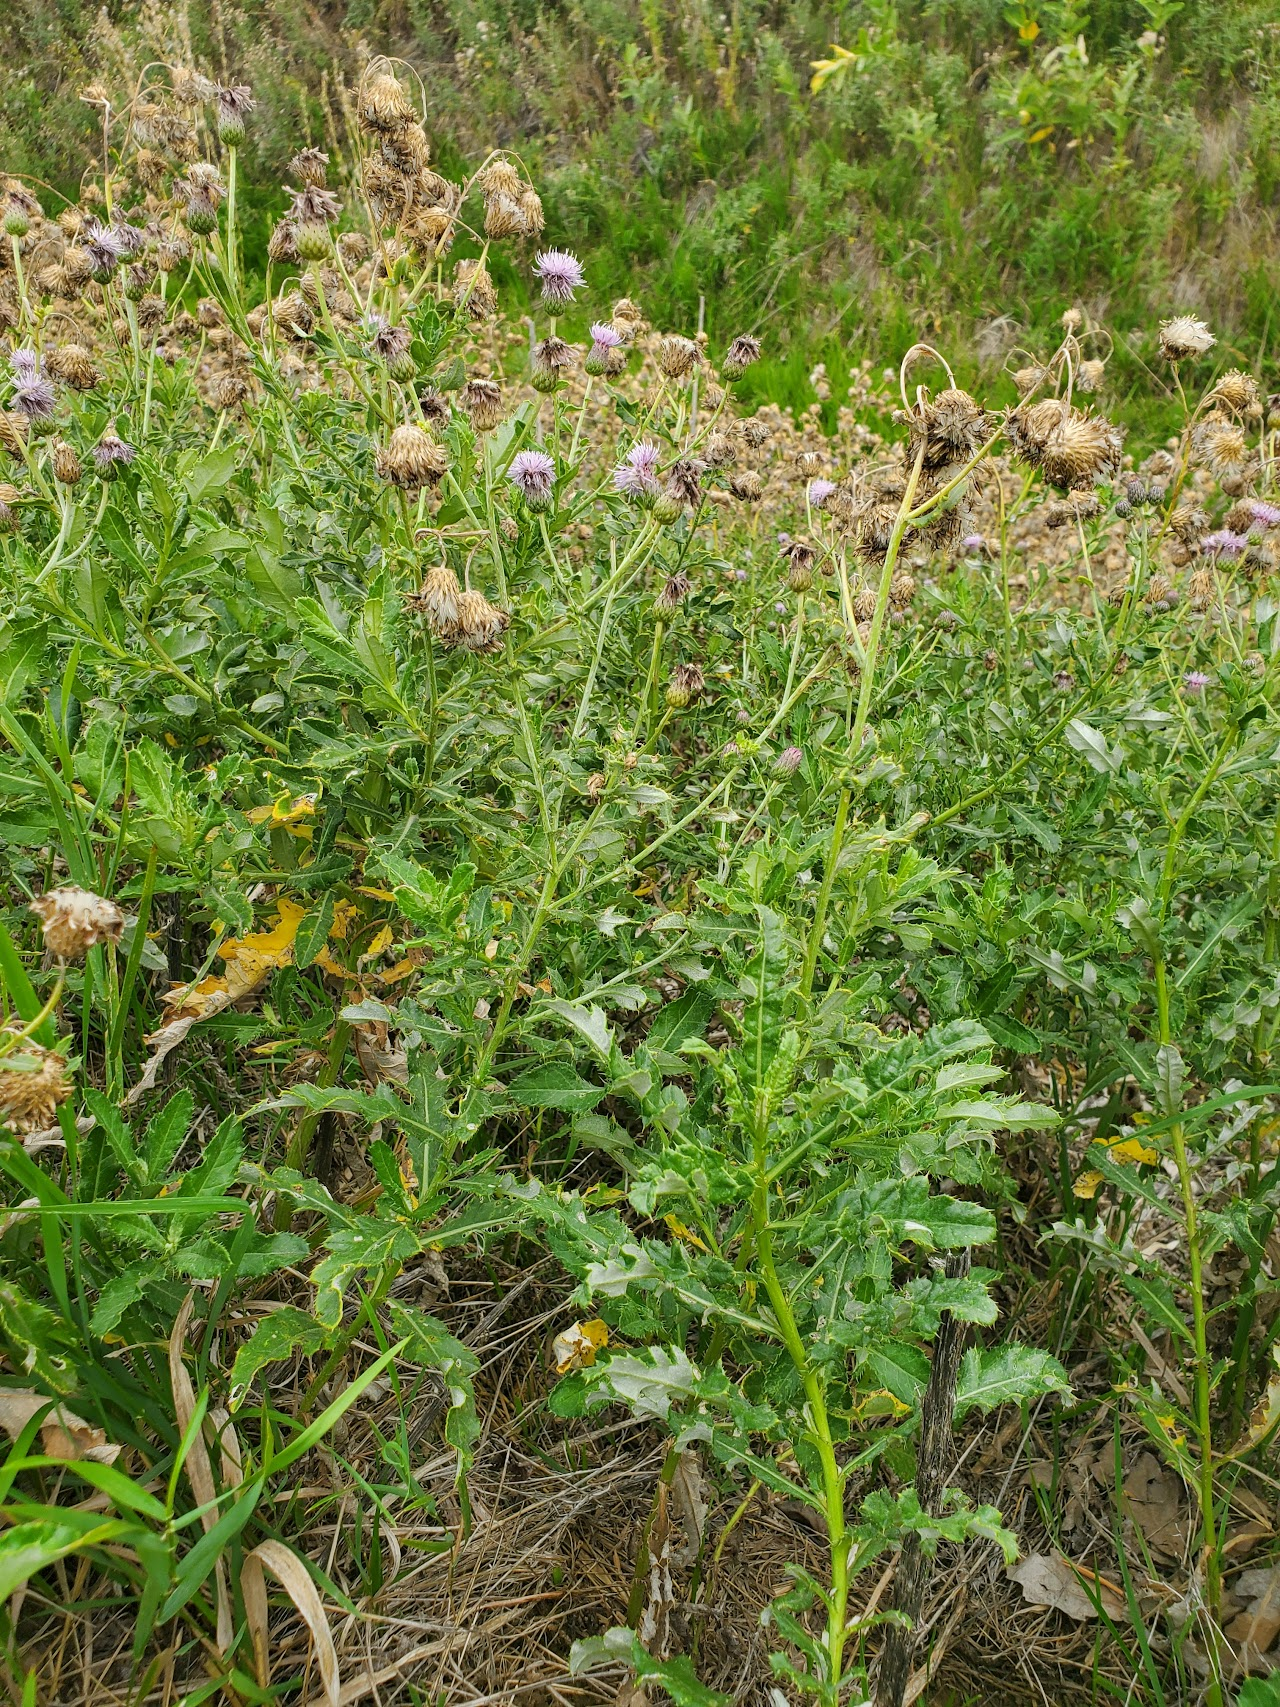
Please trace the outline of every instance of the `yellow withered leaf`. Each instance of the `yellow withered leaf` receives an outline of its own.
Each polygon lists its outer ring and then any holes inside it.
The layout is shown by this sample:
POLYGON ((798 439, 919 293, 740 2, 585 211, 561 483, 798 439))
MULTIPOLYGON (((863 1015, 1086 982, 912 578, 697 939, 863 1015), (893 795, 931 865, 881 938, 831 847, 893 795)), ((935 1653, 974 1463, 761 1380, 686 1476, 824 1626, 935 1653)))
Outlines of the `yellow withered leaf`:
POLYGON ((1158 1151, 1134 1137, 1108 1145, 1108 1153, 1115 1158, 1149 1165, 1158 1161, 1158 1151))
POLYGON ((607 1346, 609 1339, 608 1327, 602 1320, 594 1319, 585 1322, 575 1322, 555 1338, 552 1349, 557 1373, 562 1375, 594 1364, 597 1352, 607 1346))
POLYGON ((1097 1170, 1090 1170, 1081 1174, 1073 1184, 1073 1195, 1078 1199, 1091 1199, 1096 1196, 1097 1190, 1104 1180, 1105 1176, 1097 1170))
POLYGON ((677 1239, 702 1251, 707 1251, 707 1246, 697 1234, 673 1214, 667 1214, 663 1218, 667 1227, 677 1239))
POLYGON ((395 934, 392 926, 388 924, 383 926, 376 934, 370 943, 365 957, 370 958, 381 954, 393 943, 395 934))
POLYGON ((283 828, 294 831, 304 824, 306 819, 313 817, 316 809, 316 796, 304 795, 290 801, 286 796, 269 805, 260 805, 249 810, 245 815, 252 824, 268 822, 271 828, 283 828))

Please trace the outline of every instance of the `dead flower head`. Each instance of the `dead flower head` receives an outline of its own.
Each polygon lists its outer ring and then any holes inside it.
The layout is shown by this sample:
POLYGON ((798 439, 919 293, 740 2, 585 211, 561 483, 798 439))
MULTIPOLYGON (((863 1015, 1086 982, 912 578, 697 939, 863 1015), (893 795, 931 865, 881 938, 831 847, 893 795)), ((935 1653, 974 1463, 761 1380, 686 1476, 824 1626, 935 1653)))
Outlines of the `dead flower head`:
POLYGON ((1216 342, 1206 323, 1191 316, 1183 315, 1161 322, 1159 330, 1160 354, 1171 363, 1203 357, 1216 342))
POLYGON ((376 456, 376 469, 379 476, 398 488, 410 492, 437 485, 447 471, 449 464, 447 452, 416 424, 409 423, 396 427, 387 445, 379 449, 376 456))
POLYGON ((66 1077, 66 1064, 62 1056, 24 1038, 18 1049, 0 1058, 0 1123, 21 1134, 40 1130, 53 1124, 58 1106, 71 1095, 71 1086, 66 1077))
POLYGON ((30 910, 41 919, 45 945, 58 959, 67 962, 81 961, 91 947, 104 942, 119 942, 123 929, 125 916, 114 902, 74 885, 61 887, 36 898, 30 904, 30 910))

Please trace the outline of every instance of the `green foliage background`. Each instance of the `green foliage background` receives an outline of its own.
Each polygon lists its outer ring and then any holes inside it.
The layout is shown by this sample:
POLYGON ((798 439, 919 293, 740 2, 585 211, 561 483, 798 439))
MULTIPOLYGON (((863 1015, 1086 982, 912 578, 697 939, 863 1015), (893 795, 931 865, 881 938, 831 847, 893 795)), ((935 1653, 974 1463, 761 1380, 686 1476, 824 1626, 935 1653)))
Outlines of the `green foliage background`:
MULTIPOLYGON (((702 295, 713 339, 750 325, 764 334, 770 358, 752 376, 756 395, 806 404, 812 365, 867 348, 886 361, 929 333, 972 351, 975 366, 998 367, 1012 343, 1038 345, 1067 303, 1079 300, 1123 338, 1179 307, 1207 315, 1223 340, 1265 356, 1271 340, 1280 152, 1280 12, 1273 0, 1099 0, 1098 4, 931 0, 826 6, 775 0, 532 3, 522 0, 238 6, 195 0, 186 7, 95 7, 72 0, 22 0, 8 26, 16 47, 0 77, 0 158, 70 194, 95 146, 96 118, 77 93, 95 73, 137 72, 149 58, 186 58, 253 85, 258 101, 247 163, 252 182, 282 171, 301 130, 342 145, 340 87, 372 52, 400 53, 421 75, 437 156, 444 169, 496 146, 520 149, 548 207, 550 240, 573 241, 600 296, 640 288, 655 319, 692 330, 702 295), (814 96, 811 66, 837 41, 856 59, 814 96)), ((1135 355, 1115 375, 1133 393, 1151 386, 1135 355)))

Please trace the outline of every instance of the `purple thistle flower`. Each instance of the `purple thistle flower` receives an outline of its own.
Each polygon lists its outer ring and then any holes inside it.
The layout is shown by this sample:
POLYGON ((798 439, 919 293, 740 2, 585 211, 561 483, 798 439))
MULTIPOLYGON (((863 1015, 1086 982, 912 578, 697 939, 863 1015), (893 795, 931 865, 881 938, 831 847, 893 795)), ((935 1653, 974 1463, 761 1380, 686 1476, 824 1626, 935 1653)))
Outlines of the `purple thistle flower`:
POLYGON ((555 477, 555 464, 551 456, 540 450, 523 450, 513 458, 508 473, 508 478, 521 494, 530 508, 535 510, 548 508, 552 502, 555 477))
POLYGON ((55 413, 56 399, 53 386, 47 379, 37 378, 29 383, 16 387, 13 400, 17 409, 33 422, 46 422, 52 419, 55 413))
POLYGON ((388 362, 396 360, 408 351, 412 338, 411 330, 403 325, 393 326, 385 315, 374 313, 367 318, 366 325, 371 332, 370 347, 373 353, 388 362))
POLYGON ((985 547, 985 542, 983 536, 975 533, 965 536, 962 542, 962 548, 969 552, 981 552, 985 547))
POLYGON ((112 275, 126 252, 118 234, 114 229, 106 227, 96 220, 90 220, 85 226, 82 242, 95 276, 101 275, 99 282, 112 275))
POLYGON ((38 378, 38 358, 35 352, 25 347, 12 352, 10 363, 15 382, 20 387, 32 384, 38 378))
POLYGON ((607 350, 621 346, 624 340, 621 333, 609 322, 593 322, 590 327, 590 335, 594 346, 607 350))
POLYGON ((1249 500, 1249 507, 1258 523, 1263 527, 1268 529, 1280 525, 1280 506, 1256 499, 1249 500))
POLYGON ((658 473, 661 457, 660 447, 646 440, 633 446, 628 452, 622 464, 615 469, 613 477, 615 489, 629 496, 640 498, 656 496, 659 490, 658 473))
POLYGON ((1235 559, 1246 549, 1249 543, 1247 536, 1223 529, 1209 534, 1201 542, 1201 550, 1206 554, 1221 558, 1235 559))
POLYGON ((1196 695, 1200 694, 1209 683, 1210 679, 1208 675, 1198 671, 1191 671, 1184 676, 1184 691, 1189 694, 1196 695))
POLYGON ((582 265, 575 256, 568 252, 553 249, 537 254, 533 273, 541 280, 543 301, 552 307, 564 307, 573 301, 575 291, 586 283, 582 265))
POLYGON ((788 746, 778 756, 775 762, 775 770, 781 774, 787 776, 794 774, 803 761, 804 756, 802 750, 794 746, 788 746))
POLYGON ((748 579, 748 572, 744 569, 737 569, 733 571, 734 579, 739 582, 746 582, 748 579))
POLYGON ((809 482, 807 490, 807 501, 813 509, 821 509, 836 490, 836 483, 824 478, 815 478, 809 482))
POLYGON ((99 477, 105 481, 115 480, 119 467, 131 465, 136 455, 135 447, 119 438, 112 422, 105 430, 99 442, 93 449, 92 454, 99 477))

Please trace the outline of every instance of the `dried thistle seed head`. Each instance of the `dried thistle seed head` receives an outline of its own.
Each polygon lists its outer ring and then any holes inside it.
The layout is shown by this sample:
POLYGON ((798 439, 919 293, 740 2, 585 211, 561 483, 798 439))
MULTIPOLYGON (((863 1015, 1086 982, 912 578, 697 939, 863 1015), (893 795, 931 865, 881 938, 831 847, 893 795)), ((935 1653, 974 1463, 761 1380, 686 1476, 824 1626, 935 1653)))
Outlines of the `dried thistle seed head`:
POLYGON ((520 203, 516 197, 502 193, 485 198, 484 227, 485 236, 493 241, 528 234, 528 225, 520 203))
POLYGON ((528 236, 535 239, 540 236, 544 228, 545 220, 541 199, 531 187, 525 186, 518 201, 528 236))
POLYGON ((674 666, 665 694, 667 705, 674 709, 682 709, 697 699, 702 692, 705 684, 703 672, 697 665, 681 663, 674 666))
POLYGON ((452 299, 455 309, 466 312, 474 320, 486 319, 496 311, 498 301, 497 293, 486 267, 479 260, 460 260, 455 266, 452 299))
POLYGON ((1242 428, 1226 417, 1215 420, 1207 420, 1197 432, 1195 438, 1197 451, 1212 473, 1220 481, 1241 475, 1249 466, 1252 460, 1250 445, 1242 428))
POLYGON ((66 1063, 60 1055, 24 1038, 19 1046, 0 1058, 0 1124, 19 1135, 42 1130, 55 1124, 58 1106, 68 1099, 72 1088, 66 1077, 66 1063))
POLYGON ((15 411, 0 412, 0 445, 14 460, 22 460, 29 435, 29 423, 26 416, 15 411))
POLYGON ((674 463, 668 473, 666 485, 666 494, 681 506, 696 507, 702 494, 700 477, 704 466, 700 461, 689 458, 681 458, 674 463))
POLYGON ((82 465, 73 447, 60 439, 55 441, 51 449, 51 464, 55 479, 62 485, 75 485, 81 480, 83 473, 82 465))
POLYGON ((46 355, 46 367, 53 377, 78 392, 92 391, 100 384, 101 376, 88 350, 83 344, 71 342, 56 347, 46 355))
POLYGON ((752 417, 742 422, 742 434, 745 442, 749 448, 759 449, 768 443, 771 436, 771 429, 766 422, 757 417, 752 417))
POLYGON ((556 471, 553 458, 542 450, 529 449, 518 452, 513 458, 508 471, 508 478, 532 511, 548 510, 554 504, 556 471))
POLYGON ((1080 363, 1075 372, 1076 389, 1083 394, 1093 394, 1100 391, 1105 381, 1105 363, 1099 359, 1088 359, 1080 363))
POLYGON ((1232 369, 1222 375, 1214 386, 1211 396, 1217 402, 1238 413, 1253 416, 1261 413, 1261 394, 1259 385, 1254 376, 1240 369, 1232 369))
POLYGON ((859 624, 870 623, 874 616, 877 600, 875 592, 870 587, 860 587, 854 595, 853 600, 853 608, 855 620, 859 624))
POLYGON ((1024 397, 1041 385, 1049 378, 1049 371, 1047 367, 1038 364, 1025 366, 1014 371, 1011 377, 1020 396, 1024 397))
POLYGON ((786 541, 780 549, 780 553, 791 571, 801 570, 808 571, 812 569, 818 557, 818 549, 811 540, 804 537, 786 541))
POLYGON ((624 297, 615 301, 609 317, 626 338, 633 341, 648 324, 641 306, 632 299, 624 297))
POLYGON ((1175 536, 1185 544, 1191 544, 1210 528, 1210 519, 1207 513, 1195 499, 1188 499, 1180 503, 1174 510, 1169 519, 1169 527, 1175 536))
POLYGON ((99 943, 119 941, 124 927, 124 915, 114 902, 74 885, 61 887, 34 899, 29 909, 40 918, 46 947, 59 959, 65 962, 82 960, 89 949, 99 943))
POLYGON ((368 133, 380 136, 393 135, 415 121, 415 111, 400 83, 393 76, 384 73, 367 78, 360 91, 357 108, 358 120, 361 128, 368 133))
POLYGON ((698 365, 702 357, 697 342, 679 335, 666 335, 660 339, 656 353, 656 359, 659 370, 666 378, 679 379, 688 376, 698 365))
POLYGON ((188 261, 191 252, 189 242, 178 233, 174 233, 164 239, 157 245, 156 254, 157 267, 161 273, 171 274, 188 261))
POLYGON ((370 251, 369 239, 361 232, 344 232, 337 238, 337 250, 342 261, 349 269, 358 267, 368 259, 370 251))
POLYGON ((120 438, 116 430, 115 421, 110 421, 105 429, 92 453, 96 471, 101 480, 108 482, 115 480, 122 468, 129 466, 136 456, 135 448, 120 438))
POLYGON ((477 174, 476 183, 482 195, 488 198, 503 194, 517 200, 523 187, 519 171, 513 164, 504 158, 499 157, 492 160, 477 174))
POLYGON ((481 653, 491 653, 500 649, 503 636, 510 625, 510 617, 508 613, 495 606, 479 591, 467 590, 459 594, 457 604, 456 636, 459 643, 468 650, 481 653))
POLYGON ((755 336, 744 334, 734 338, 727 351, 721 366, 721 378, 727 382, 735 381, 743 375, 749 367, 759 360, 761 352, 761 342, 755 336))
POLYGON ((1122 446, 1121 432, 1105 419, 1091 415, 1059 399, 1049 399, 1011 412, 1006 425, 1014 453, 1041 472, 1050 484, 1071 490, 1111 479, 1118 470, 1122 446))
POLYGON ((394 429, 387 445, 378 450, 375 461, 376 471, 381 478, 400 489, 411 492, 438 485, 450 465, 447 452, 418 425, 407 423, 394 429))
POLYGON ((965 461, 976 453, 988 435, 990 428, 989 416, 968 393, 955 387, 940 392, 936 399, 925 403, 910 415, 911 439, 907 454, 911 460, 924 448, 923 467, 934 471, 951 463, 965 461))
POLYGON ((709 468, 730 468, 737 462, 738 446, 731 430, 718 429, 710 435, 702 449, 702 457, 709 468))
POLYGON ((297 152, 288 163, 288 173, 305 184, 322 187, 326 184, 329 155, 319 149, 312 147, 305 147, 297 152))
POLYGON ((285 217, 299 228, 310 224, 329 225, 335 223, 341 212, 341 203, 331 190, 310 184, 304 184, 301 190, 290 190, 291 204, 285 217))
POLYGON ((1149 576, 1144 592, 1144 602, 1154 611, 1168 611, 1176 601, 1176 591, 1172 583, 1166 576, 1156 573, 1149 576))
POLYGON ((530 379, 534 387, 541 392, 548 393, 555 390, 565 370, 572 365, 575 353, 572 347, 563 340, 553 335, 539 342, 533 350, 530 379))
POLYGON ((896 504, 871 501, 860 508, 855 517, 853 543, 856 554, 867 563, 874 564, 884 561, 899 514, 899 508, 896 504))
POLYGON ((1223 518, 1223 525, 1226 530, 1239 535, 1251 535, 1254 540, 1262 537, 1263 529, 1256 514, 1255 503, 1244 498, 1234 503, 1223 518))
POLYGON ((898 611, 905 610, 914 598, 917 588, 917 584, 913 576, 905 572, 895 572, 891 582, 889 596, 889 603, 891 608, 898 611))
POLYGON ((233 410, 243 403, 249 392, 249 382, 243 374, 228 371, 220 376, 214 385, 214 401, 219 410, 233 410))
POLYGON ((286 218, 278 221, 272 229, 267 246, 267 254, 270 262, 277 265, 294 265, 301 259, 297 244, 297 228, 291 220, 286 218))
POLYGON ((501 425, 506 413, 500 386, 491 379, 477 377, 467 381, 462 388, 460 399, 463 408, 467 414, 475 431, 481 433, 491 432, 501 425))
POLYGON ((380 152, 385 163, 403 178, 412 179, 426 169, 429 161, 430 151, 425 132, 420 123, 411 122, 396 132, 381 139, 380 152))
POLYGON ((1159 330, 1160 354, 1171 363, 1198 358, 1206 354, 1217 341, 1204 321, 1185 315, 1162 321, 1159 330))
POLYGON ((170 172, 171 168, 163 155, 153 150, 143 148, 139 150, 132 163, 133 175, 142 189, 153 194, 158 194, 170 172))
POLYGON ((389 363, 408 353, 412 339, 412 329, 405 324, 393 325, 385 315, 374 313, 369 316, 365 323, 370 334, 368 347, 371 353, 378 358, 389 363))
POLYGON ((763 495, 764 486, 760 475, 753 470, 738 470, 729 475, 728 488, 732 495, 740 501, 748 503, 758 503, 763 495))
POLYGON ((172 96, 181 106, 198 107, 214 99, 219 85, 193 69, 179 67, 172 72, 172 96))
POLYGON ((442 639, 453 639, 458 625, 458 603, 461 591, 456 575, 447 565, 440 565, 428 571, 417 594, 410 595, 406 601, 410 608, 423 614, 433 632, 442 639))
POLYGON ((687 575, 681 571, 669 577, 654 598, 654 610, 665 615, 673 612, 680 606, 690 590, 691 584, 687 575))
POLYGON ((1193 572, 1188 581, 1188 598, 1192 609, 1198 612, 1204 611, 1214 603, 1216 598, 1216 584, 1212 569, 1200 568, 1193 572))
POLYGON ((448 424, 451 418, 451 411, 447 400, 434 386, 427 386, 419 393, 418 402, 422 416, 429 426, 438 430, 448 424))

